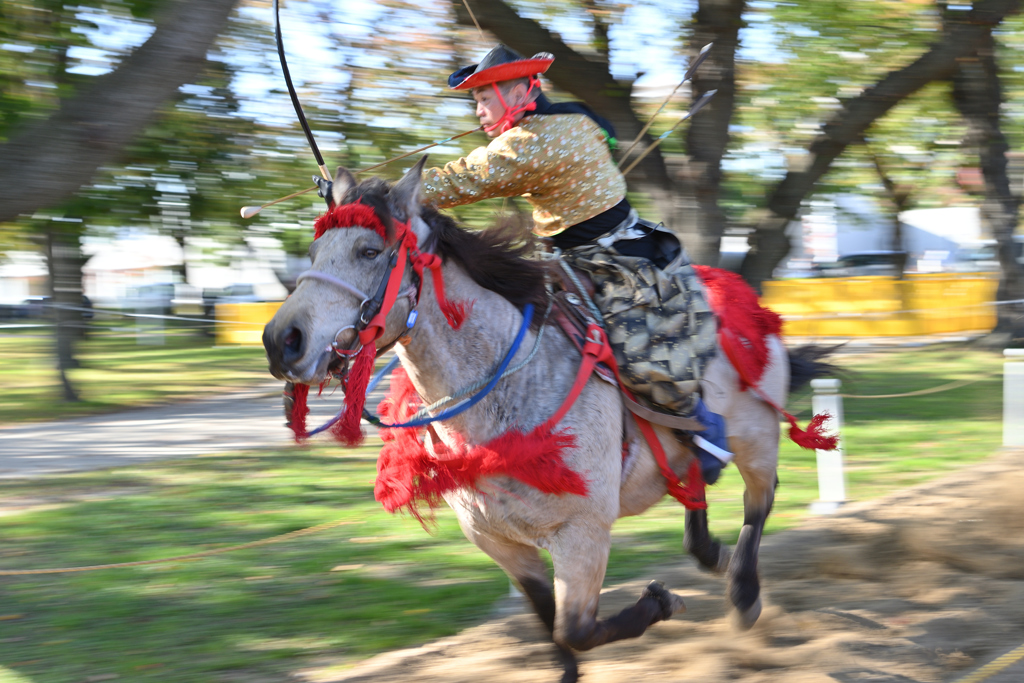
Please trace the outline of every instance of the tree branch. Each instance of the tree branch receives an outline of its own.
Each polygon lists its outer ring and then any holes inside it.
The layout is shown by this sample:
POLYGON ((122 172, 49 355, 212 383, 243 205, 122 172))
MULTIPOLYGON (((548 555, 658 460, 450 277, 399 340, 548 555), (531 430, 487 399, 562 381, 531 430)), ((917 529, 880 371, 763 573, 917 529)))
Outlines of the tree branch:
POLYGON ((900 101, 932 81, 949 79, 958 61, 973 52, 989 32, 1009 14, 1019 11, 1023 0, 978 0, 970 12, 965 12, 963 20, 947 24, 942 36, 928 51, 908 66, 890 73, 875 85, 845 103, 823 127, 821 134, 813 141, 808 150, 810 157, 805 169, 789 171, 770 197, 768 205, 772 215, 760 224, 751 239, 751 250, 744 262, 741 272, 752 285, 759 287, 789 251, 789 240, 783 233, 785 226, 796 216, 802 202, 837 157, 850 145, 860 140, 868 128, 900 101))
POLYGON ((97 78, 69 99, 62 101, 59 110, 47 119, 24 126, 0 147, 0 222, 14 220, 18 215, 59 204, 92 179, 97 169, 118 159, 122 150, 152 119, 162 104, 175 96, 181 86, 197 75, 205 64, 207 51, 223 28, 236 0, 169 0, 163 14, 158 16, 156 32, 114 72, 97 78))

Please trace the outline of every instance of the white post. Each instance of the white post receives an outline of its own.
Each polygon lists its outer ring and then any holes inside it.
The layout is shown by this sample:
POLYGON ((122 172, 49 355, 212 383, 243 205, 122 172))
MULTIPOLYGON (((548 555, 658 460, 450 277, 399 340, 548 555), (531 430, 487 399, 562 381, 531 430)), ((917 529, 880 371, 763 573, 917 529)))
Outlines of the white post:
POLYGON ((816 514, 829 514, 835 512, 846 499, 841 436, 843 420, 842 397, 838 394, 842 382, 837 379, 816 379, 811 381, 811 386, 814 391, 812 398, 812 412, 816 415, 826 411, 831 417, 824 425, 827 430, 840 435, 839 443, 834 451, 816 450, 817 469, 819 486, 819 500, 811 504, 810 511, 816 514))
POLYGON ((1024 349, 1004 349, 1004 356, 1006 360, 1004 364, 1003 402, 1003 446, 1024 446, 1024 349))

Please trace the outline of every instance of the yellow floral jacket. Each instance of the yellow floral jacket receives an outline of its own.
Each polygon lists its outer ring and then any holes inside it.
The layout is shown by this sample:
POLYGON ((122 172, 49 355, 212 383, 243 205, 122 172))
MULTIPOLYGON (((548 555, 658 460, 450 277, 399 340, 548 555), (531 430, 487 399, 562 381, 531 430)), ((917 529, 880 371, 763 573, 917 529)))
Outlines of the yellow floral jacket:
POLYGON ((543 237, 555 235, 616 205, 626 196, 626 182, 612 158, 602 130, 592 119, 582 114, 527 115, 516 126, 470 154, 441 168, 429 168, 424 171, 424 200, 442 209, 490 198, 522 195, 533 207, 534 232, 543 237))

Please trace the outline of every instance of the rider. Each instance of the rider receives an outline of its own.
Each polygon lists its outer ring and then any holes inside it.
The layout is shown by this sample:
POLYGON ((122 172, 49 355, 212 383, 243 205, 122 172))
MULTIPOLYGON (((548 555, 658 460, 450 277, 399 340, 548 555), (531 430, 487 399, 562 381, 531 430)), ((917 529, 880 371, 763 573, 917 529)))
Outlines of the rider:
POLYGON ((646 401, 670 412, 698 419, 707 429, 692 433, 706 482, 713 483, 732 456, 727 450, 724 421, 701 402, 698 382, 716 347, 716 327, 699 279, 675 236, 663 227, 638 218, 626 197, 626 183, 610 152, 615 142, 613 125, 582 103, 551 103, 542 92, 538 75, 546 71, 555 58, 544 52, 527 59, 499 44, 478 63, 455 71, 448 79, 452 90, 470 91, 476 103, 476 113, 491 143, 441 167, 424 170, 423 201, 442 209, 490 198, 522 196, 533 206, 534 233, 550 240, 572 266, 587 271, 596 285, 595 302, 602 313, 624 382, 646 401))

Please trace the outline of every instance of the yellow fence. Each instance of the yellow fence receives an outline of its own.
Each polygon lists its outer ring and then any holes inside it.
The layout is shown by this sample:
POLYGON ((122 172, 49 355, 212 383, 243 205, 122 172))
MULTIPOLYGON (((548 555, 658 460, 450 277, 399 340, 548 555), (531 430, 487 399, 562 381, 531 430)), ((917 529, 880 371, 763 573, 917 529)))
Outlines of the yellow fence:
POLYGON ((262 345, 263 326, 271 319, 283 302, 272 302, 240 303, 217 304, 215 308, 216 328, 216 344, 221 345, 262 345))
MULTIPOLYGON (((874 336, 905 336, 991 330, 997 320, 993 304, 998 278, 990 274, 929 274, 908 276, 902 280, 889 277, 870 277, 780 280, 766 282, 761 303, 785 317, 784 334, 791 336, 826 336, 849 337, 874 336)), ((220 304, 216 306, 216 339, 218 345, 261 345, 263 325, 273 317, 282 302, 220 304)))
POLYGON ((940 333, 992 330, 996 322, 996 311, 993 305, 998 279, 992 274, 942 274, 911 275, 902 280, 879 276, 844 278, 782 280, 766 282, 761 303, 785 317, 784 334, 794 336, 832 336, 843 337, 924 335, 940 333))

